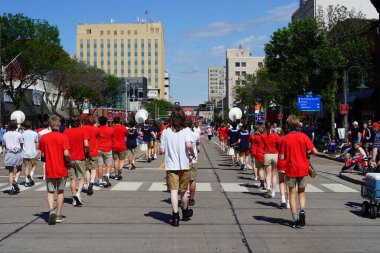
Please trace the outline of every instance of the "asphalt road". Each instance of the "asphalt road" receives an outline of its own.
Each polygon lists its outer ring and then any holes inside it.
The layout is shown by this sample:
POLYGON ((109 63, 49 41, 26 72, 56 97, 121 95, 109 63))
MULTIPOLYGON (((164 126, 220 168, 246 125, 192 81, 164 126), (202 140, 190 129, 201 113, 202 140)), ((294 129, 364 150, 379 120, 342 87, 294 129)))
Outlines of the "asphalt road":
MULTIPOLYGON (((66 217, 64 223, 51 226, 47 225, 47 208, 45 187, 42 180, 37 180, 37 185, 31 188, 21 186, 22 192, 13 196, 0 192, 0 252, 239 252, 380 252, 380 216, 377 220, 361 217, 361 205, 360 186, 343 180, 338 177, 341 164, 321 158, 313 158, 313 163, 320 173, 317 177, 309 180, 307 199, 307 225, 302 229, 295 229, 288 226, 291 219, 290 211, 278 208, 280 196, 270 199, 264 198, 264 193, 259 191, 257 182, 253 180, 250 171, 241 172, 236 167, 231 167, 229 157, 219 150, 215 143, 208 144, 203 138, 199 162, 198 188, 192 221, 181 222, 179 227, 170 226, 171 209, 169 199, 169 193, 165 191, 165 175, 161 157, 151 163, 137 162, 138 170, 123 170, 124 180, 120 181, 110 180, 113 184, 111 188, 105 189, 96 188, 94 195, 88 196, 83 192, 84 207, 73 207, 68 187, 63 212, 66 217)), ((6 173, 2 165, 0 172, 0 190, 7 190, 6 173)), ((41 174, 40 166, 36 174, 41 174)))

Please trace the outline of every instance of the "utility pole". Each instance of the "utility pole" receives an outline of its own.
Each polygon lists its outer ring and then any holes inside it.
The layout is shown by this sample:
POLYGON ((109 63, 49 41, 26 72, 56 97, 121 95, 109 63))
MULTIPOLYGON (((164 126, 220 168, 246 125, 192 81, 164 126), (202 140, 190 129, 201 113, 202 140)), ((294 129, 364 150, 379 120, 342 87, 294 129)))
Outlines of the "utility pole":
MULTIPOLYGON (((348 103, 348 72, 345 68, 343 71, 343 103, 347 105, 348 103)), ((343 115, 343 126, 345 130, 344 136, 344 140, 347 144, 348 138, 348 110, 347 113, 343 115)))

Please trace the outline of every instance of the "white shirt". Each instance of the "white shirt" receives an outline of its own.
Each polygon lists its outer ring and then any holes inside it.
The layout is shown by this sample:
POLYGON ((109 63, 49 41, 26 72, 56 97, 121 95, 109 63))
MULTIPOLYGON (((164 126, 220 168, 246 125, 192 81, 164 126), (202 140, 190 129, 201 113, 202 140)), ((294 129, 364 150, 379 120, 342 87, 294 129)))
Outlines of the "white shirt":
POLYGON ((188 152, 185 144, 192 141, 191 135, 187 129, 184 129, 178 132, 173 132, 171 128, 167 128, 162 132, 160 148, 162 150, 165 152, 165 170, 189 170, 189 157, 188 152))
POLYGON ((197 147, 196 143, 199 142, 200 142, 200 134, 196 132, 191 130, 190 128, 186 128, 187 131, 188 129, 190 136, 191 134, 191 139, 192 145, 194 152, 195 156, 195 160, 197 161, 198 155, 197 148, 195 147, 197 147))
POLYGON ((27 130, 22 133, 22 136, 24 140, 23 150, 24 152, 23 157, 26 158, 35 158, 37 155, 37 150, 36 145, 38 142, 38 135, 35 131, 29 130, 27 130))
POLYGON ((194 127, 193 130, 194 128, 194 132, 198 133, 200 136, 201 132, 201 131, 200 127, 194 127))
POLYGON ((46 128, 44 129, 39 132, 38 133, 38 134, 39 140, 44 134, 49 133, 52 131, 48 128, 46 128))
POLYGON ((22 134, 16 131, 9 131, 5 133, 3 137, 3 142, 2 144, 6 146, 6 148, 11 150, 17 148, 17 149, 21 149, 21 145, 19 144, 24 143, 24 141, 22 135, 22 134))

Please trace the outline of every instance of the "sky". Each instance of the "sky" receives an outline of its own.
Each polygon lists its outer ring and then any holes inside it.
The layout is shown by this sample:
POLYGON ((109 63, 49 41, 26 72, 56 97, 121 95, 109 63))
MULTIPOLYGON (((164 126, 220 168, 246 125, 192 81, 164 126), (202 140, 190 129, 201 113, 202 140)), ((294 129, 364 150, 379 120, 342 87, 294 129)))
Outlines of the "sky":
POLYGON ((245 48, 249 48, 253 56, 265 56, 264 45, 270 41, 272 35, 276 30, 287 26, 291 19, 292 13, 298 8, 299 0, 193 0, 189 1, 173 0, 141 0, 137 1, 125 0, 0 0, 0 13, 22 13, 30 18, 47 20, 50 25, 56 25, 60 32, 61 43, 64 49, 72 55, 76 55, 76 28, 78 23, 91 24, 110 23, 112 18, 117 23, 133 23, 137 18, 150 19, 154 22, 161 22, 164 28, 165 50, 165 68, 170 74, 170 91, 173 101, 179 102, 183 105, 197 105, 207 100, 208 94, 208 67, 225 66, 225 53, 227 48, 237 48, 241 45, 245 48))

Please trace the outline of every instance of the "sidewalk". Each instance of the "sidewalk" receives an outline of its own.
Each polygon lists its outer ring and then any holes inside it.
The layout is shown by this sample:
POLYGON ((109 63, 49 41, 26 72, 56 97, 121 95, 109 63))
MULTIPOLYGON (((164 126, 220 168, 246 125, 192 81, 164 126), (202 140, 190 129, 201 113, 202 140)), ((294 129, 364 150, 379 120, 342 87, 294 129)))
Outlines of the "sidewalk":
MULTIPOLYGON (((357 184, 361 184, 364 182, 365 176, 364 174, 356 171, 344 171, 346 172, 341 172, 339 173, 339 177, 347 181, 357 184)), ((320 153, 316 156, 323 158, 335 161, 342 164, 343 167, 343 161, 337 158, 335 154, 328 154, 320 153)))

